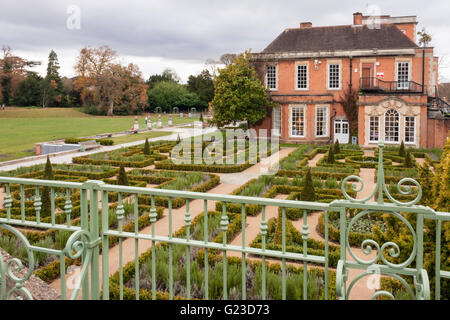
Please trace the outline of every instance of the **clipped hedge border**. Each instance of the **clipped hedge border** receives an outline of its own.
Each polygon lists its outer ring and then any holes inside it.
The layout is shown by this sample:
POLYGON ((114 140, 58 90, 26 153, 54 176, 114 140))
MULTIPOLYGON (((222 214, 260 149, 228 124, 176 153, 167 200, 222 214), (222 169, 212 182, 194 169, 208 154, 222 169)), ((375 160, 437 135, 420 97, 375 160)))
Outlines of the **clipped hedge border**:
POLYGON ((64 143, 69 144, 78 144, 81 142, 91 141, 94 140, 101 145, 106 146, 110 146, 114 144, 114 141, 111 139, 96 139, 78 138, 66 138, 64 141, 64 143))
MULTIPOLYGON (((46 283, 50 283, 59 277, 60 277, 60 260, 55 260, 47 265, 40 268, 34 271, 34 274, 40 278, 46 283)), ((150 206, 140 205, 138 207, 141 211, 148 210, 148 212, 144 213, 138 217, 138 229, 140 230, 150 225, 150 206)), ((134 232, 135 228, 135 221, 133 220, 122 227, 123 232, 134 232)), ((71 259, 66 256, 66 270, 71 265, 81 265, 81 259, 71 259)), ((114 245, 119 242, 119 237, 113 236, 109 236, 109 245, 110 247, 114 245)), ((54 235, 59 230, 50 230, 45 233, 42 233, 39 238, 41 239, 46 237, 50 235, 54 235)), ((161 219, 163 215, 164 208, 156 207, 157 220, 161 219)), ((78 225, 82 221, 78 218, 72 221, 72 225, 78 225)), ((112 204, 114 205, 109 206, 109 209, 113 209, 117 207, 117 204, 112 204)), ((99 249, 101 250, 102 247, 100 242, 99 249)), ((99 214, 101 217, 101 210, 99 210, 99 214)))
MULTIPOLYGON (((201 192, 203 193, 208 191, 220 184, 220 177, 216 175, 209 174, 210 178, 209 180, 198 186, 194 187, 189 190, 191 192, 201 192)), ((172 208, 175 209, 182 207, 186 202, 186 198, 172 198, 172 208)), ((159 197, 155 196, 155 205, 164 207, 168 207, 168 197, 159 197)), ((145 204, 150 205, 151 203, 151 196, 143 195, 138 195, 138 201, 145 204)), ((161 185, 157 188, 164 188, 164 183, 161 185)), ((170 183, 173 179, 171 177, 171 180, 166 182, 165 183, 170 183)))
MULTIPOLYGON (((312 239, 308 238, 307 243, 307 253, 312 255, 325 256, 325 243, 312 239)), ((328 250, 329 266, 335 269, 340 258, 340 246, 338 245, 328 244, 328 250)), ((286 246, 286 252, 297 253, 303 253, 303 240, 301 237, 301 233, 297 231, 294 235, 295 235, 293 241, 302 245, 291 246, 286 246)), ((262 249, 262 240, 260 232, 250 245, 249 247, 262 249)), ((282 251, 282 245, 272 243, 268 243, 266 240, 266 249, 269 250, 282 251)), ((276 218, 273 218, 268 221, 269 230, 275 228, 274 224, 276 224, 276 218)), ((323 266, 323 264, 316 264, 320 266, 323 266)), ((297 262, 299 260, 294 260, 297 262)), ((314 265, 314 263, 309 263, 314 265)))

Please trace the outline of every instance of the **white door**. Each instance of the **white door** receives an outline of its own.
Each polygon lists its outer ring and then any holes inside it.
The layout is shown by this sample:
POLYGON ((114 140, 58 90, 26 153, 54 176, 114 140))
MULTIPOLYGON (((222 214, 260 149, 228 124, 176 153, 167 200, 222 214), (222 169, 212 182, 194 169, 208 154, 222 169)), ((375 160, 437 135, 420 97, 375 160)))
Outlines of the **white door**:
POLYGON ((276 136, 280 136, 281 134, 281 107, 275 107, 273 108, 272 119, 273 120, 272 127, 272 135, 276 136))
POLYGON ((347 120, 335 120, 334 123, 334 141, 338 140, 340 144, 348 144, 349 142, 349 124, 347 120))

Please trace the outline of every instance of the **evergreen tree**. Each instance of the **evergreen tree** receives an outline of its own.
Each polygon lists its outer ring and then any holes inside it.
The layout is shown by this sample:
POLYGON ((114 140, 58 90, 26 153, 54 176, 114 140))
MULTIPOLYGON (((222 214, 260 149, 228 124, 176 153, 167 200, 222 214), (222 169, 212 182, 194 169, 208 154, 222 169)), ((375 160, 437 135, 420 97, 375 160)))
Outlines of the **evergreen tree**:
POLYGON ((435 198, 434 205, 433 207, 437 210, 446 212, 450 212, 450 138, 448 138, 439 164, 436 169, 435 179, 433 182, 433 195, 435 198))
MULTIPOLYGON (((47 217, 51 215, 51 205, 50 188, 46 186, 44 186, 42 190, 41 199, 42 204, 41 209, 41 217, 47 217)), ((44 180, 53 180, 54 178, 52 167, 49 157, 50 156, 47 156, 47 160, 44 171, 44 180)))
MULTIPOLYGON (((276 220, 276 225, 274 233, 273 242, 273 243, 277 245, 281 245, 282 243, 282 212, 280 208, 279 212, 278 217, 276 220)), ((286 217, 285 234, 286 245, 292 245, 293 241, 293 236, 294 226, 293 226, 291 221, 286 217)))
POLYGON ((120 168, 118 180, 118 185, 128 185, 128 180, 126 172, 123 166, 120 167, 120 168))
POLYGON ((399 151, 399 156, 404 157, 405 157, 406 153, 405 148, 404 141, 402 141, 399 151))
POLYGON ((341 149, 340 151, 340 147, 339 140, 336 140, 334 146, 334 153, 336 154, 340 153, 341 149))
POLYGON ((410 151, 408 150, 406 153, 404 165, 405 167, 410 168, 414 167, 414 166, 411 155, 410 151))
POLYGON ((148 140, 148 138, 146 138, 144 146, 143 153, 146 155, 150 155, 150 148, 148 140))
POLYGON ((308 168, 308 170, 305 177, 303 188, 300 195, 300 200, 303 201, 315 201, 316 199, 315 189, 314 188, 312 179, 311 168, 308 168))
POLYGON ((327 162, 327 163, 332 164, 335 162, 334 151, 333 145, 330 145, 328 153, 327 162))
POLYGON ((433 174, 427 162, 426 162, 422 165, 424 166, 419 166, 418 173, 418 181, 421 185, 423 194, 421 203, 424 205, 431 205, 434 203, 434 199, 432 191, 433 187, 432 185, 433 181, 433 174))
POLYGON ((246 121, 248 126, 256 123, 266 117, 266 111, 271 112, 271 107, 275 105, 270 100, 265 88, 258 77, 254 68, 251 64, 252 56, 250 52, 246 52, 237 56, 231 64, 220 70, 220 74, 214 79, 215 95, 211 103, 214 114, 211 122, 219 127, 223 127, 227 125, 242 121, 246 121))
POLYGON ((45 107, 50 105, 59 104, 62 100, 62 95, 64 91, 64 87, 60 76, 58 71, 60 68, 57 55, 52 49, 48 57, 47 74, 42 85, 42 106, 45 107))
POLYGON ((203 115, 204 114, 200 113, 200 117, 199 121, 203 123, 204 119, 203 120, 203 115))

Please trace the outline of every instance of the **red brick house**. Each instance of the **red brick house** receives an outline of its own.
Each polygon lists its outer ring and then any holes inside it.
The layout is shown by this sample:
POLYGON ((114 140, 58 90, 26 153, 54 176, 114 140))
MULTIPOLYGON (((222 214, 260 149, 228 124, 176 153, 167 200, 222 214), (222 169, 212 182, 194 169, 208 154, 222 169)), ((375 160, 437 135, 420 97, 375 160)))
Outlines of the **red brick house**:
POLYGON ((416 43, 416 29, 417 21, 415 16, 401 17, 380 16, 377 20, 355 12, 353 25, 321 27, 313 27, 311 22, 301 23, 299 28, 287 29, 261 52, 253 55, 253 63, 272 100, 278 103, 278 107, 268 110, 267 117, 255 126, 256 129, 265 128, 285 142, 328 142, 338 140, 342 143, 351 143, 348 118, 340 101, 344 93, 349 87, 357 91, 358 99, 357 138, 360 145, 375 146, 381 138, 388 144, 400 144, 403 140, 406 145, 425 147, 442 147, 450 129, 450 106, 438 97, 438 58, 434 56, 432 47, 421 48, 416 43))

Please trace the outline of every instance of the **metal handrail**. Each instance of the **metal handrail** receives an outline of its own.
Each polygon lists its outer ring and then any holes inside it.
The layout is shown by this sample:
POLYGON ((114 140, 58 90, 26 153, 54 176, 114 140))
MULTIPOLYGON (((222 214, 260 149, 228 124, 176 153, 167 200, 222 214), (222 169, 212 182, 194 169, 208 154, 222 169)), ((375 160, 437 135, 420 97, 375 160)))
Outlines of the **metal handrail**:
POLYGON ((420 93, 424 92, 424 86, 414 81, 387 81, 374 77, 361 77, 360 80, 360 86, 361 90, 374 91, 395 93, 402 92, 407 92, 420 93))

